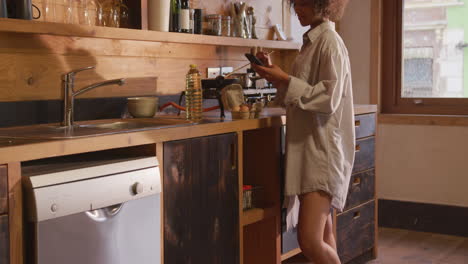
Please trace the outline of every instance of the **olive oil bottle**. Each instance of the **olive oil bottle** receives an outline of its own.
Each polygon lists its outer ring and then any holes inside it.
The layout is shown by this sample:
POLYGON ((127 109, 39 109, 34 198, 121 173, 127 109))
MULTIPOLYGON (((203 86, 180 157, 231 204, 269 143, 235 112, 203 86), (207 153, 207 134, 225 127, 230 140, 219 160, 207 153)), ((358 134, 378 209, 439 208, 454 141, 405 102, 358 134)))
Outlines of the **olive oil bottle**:
POLYGON ((186 87, 185 91, 186 103, 186 119, 197 122, 201 120, 203 111, 202 106, 202 102, 203 98, 202 94, 201 75, 196 65, 191 64, 189 71, 186 76, 186 87))

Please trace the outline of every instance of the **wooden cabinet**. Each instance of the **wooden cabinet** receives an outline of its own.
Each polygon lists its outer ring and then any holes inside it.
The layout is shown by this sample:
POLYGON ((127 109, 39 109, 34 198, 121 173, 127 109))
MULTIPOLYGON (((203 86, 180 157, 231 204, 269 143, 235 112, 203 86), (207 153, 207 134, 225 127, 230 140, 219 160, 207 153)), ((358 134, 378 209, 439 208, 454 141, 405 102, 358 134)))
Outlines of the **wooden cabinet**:
POLYGON ((348 191, 348 195, 345 206, 344 211, 360 205, 371 200, 375 198, 375 173, 374 168, 370 170, 366 171, 355 174, 351 176, 350 185, 348 191))
POLYGON ((9 236, 9 232, 8 215, 6 214, 8 211, 8 200, 7 195, 8 197, 7 174, 7 166, 0 166, 0 264, 9 264, 9 243, 10 245, 9 236))
POLYGON ((375 242, 375 203, 372 201, 363 205, 346 211, 342 214, 338 216, 337 225, 337 244, 339 251, 339 255, 342 263, 349 263, 349 262, 373 249, 375 242))
POLYGON ((225 134, 214 136, 183 140, 164 143, 164 260, 164 264, 199 263, 208 264, 212 263, 235 264, 239 263, 240 254, 239 247, 239 188, 237 168, 237 134, 225 134))
POLYGON ((1 215, 0 218, 0 264, 9 264, 9 230, 8 219, 8 215, 1 215))
POLYGON ((280 165, 281 155, 280 134, 281 132, 279 127, 273 127, 244 131, 243 136, 243 184, 261 187, 259 208, 248 210, 243 212, 243 264, 280 264, 281 244, 281 238, 280 227, 281 223, 280 214, 280 196, 281 192, 280 181, 280 165))
POLYGON ((8 209, 8 201, 7 197, 8 192, 7 183, 7 167, 5 166, 0 166, 0 215, 3 214, 7 213, 8 209))
POLYGON ((375 170, 375 136, 376 114, 356 115, 356 153, 352 176, 350 182, 347 201, 343 212, 337 215, 336 220, 337 242, 338 252, 342 263, 363 263, 375 257, 377 216, 376 213, 375 170))

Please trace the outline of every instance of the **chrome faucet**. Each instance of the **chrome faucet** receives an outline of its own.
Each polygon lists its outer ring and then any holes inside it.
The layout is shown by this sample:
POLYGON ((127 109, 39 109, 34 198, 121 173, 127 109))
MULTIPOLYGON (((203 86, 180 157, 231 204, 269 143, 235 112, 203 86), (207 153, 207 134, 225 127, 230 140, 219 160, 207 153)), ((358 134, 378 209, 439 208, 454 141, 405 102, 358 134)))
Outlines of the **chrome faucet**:
POLYGON ((110 85, 117 84, 121 86, 125 83, 125 79, 117 79, 105 81, 87 86, 77 91, 74 90, 75 75, 80 72, 87 70, 95 69, 95 66, 91 66, 89 67, 83 68, 76 70, 70 72, 64 75, 62 80, 64 92, 63 115, 62 126, 69 127, 73 126, 74 120, 74 100, 78 95, 82 94, 99 87, 104 86, 110 85))

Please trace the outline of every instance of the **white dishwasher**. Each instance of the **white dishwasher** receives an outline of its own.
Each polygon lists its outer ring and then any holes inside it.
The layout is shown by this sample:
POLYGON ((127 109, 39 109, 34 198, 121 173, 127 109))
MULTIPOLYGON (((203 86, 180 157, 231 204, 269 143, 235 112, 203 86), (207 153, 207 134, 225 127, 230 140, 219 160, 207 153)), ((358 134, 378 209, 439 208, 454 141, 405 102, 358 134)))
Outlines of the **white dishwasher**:
POLYGON ((156 157, 130 158, 94 161, 66 161, 54 162, 25 167, 23 174, 29 234, 32 238, 27 255, 31 256, 27 263, 42 264, 157 264, 161 263, 161 220, 160 205, 161 185, 160 174, 156 157))

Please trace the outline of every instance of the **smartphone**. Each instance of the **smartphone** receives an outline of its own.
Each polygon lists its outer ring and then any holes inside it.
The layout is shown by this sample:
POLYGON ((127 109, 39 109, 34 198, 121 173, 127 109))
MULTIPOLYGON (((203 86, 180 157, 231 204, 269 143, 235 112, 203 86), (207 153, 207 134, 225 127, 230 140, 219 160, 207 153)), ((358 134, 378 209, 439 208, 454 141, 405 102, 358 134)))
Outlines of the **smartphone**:
POLYGON ((260 66, 264 66, 264 64, 255 56, 249 53, 246 53, 245 55, 250 62, 260 66))

